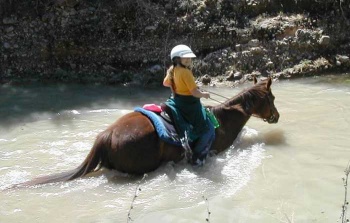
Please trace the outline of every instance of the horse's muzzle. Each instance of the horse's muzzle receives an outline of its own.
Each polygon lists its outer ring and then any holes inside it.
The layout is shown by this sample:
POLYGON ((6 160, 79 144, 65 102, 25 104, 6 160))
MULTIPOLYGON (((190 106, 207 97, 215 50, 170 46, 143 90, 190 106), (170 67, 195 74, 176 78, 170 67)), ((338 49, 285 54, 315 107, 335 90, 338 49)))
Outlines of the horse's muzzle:
POLYGON ((272 113, 272 115, 268 118, 263 120, 265 121, 269 123, 269 124, 273 124, 278 122, 279 117, 279 113, 277 112, 276 114, 272 113))

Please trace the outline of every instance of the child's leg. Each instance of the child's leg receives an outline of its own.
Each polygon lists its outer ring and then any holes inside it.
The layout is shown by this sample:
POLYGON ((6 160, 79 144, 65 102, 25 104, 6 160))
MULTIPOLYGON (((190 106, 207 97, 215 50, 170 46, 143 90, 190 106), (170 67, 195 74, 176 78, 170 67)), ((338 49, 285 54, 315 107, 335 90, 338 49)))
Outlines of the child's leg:
POLYGON ((215 138, 215 129, 209 119, 206 120, 209 127, 209 129, 203 135, 199 137, 193 150, 193 158, 192 156, 193 164, 196 165, 203 165, 204 163, 205 158, 206 158, 211 146, 211 145, 215 138))

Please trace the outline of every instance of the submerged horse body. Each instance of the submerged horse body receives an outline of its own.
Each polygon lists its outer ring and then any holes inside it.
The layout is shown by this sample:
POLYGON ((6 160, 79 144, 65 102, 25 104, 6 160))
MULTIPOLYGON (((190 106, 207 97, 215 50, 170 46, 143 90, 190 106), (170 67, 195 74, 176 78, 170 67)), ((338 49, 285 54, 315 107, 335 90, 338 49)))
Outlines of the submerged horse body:
MULTIPOLYGON (((160 140, 151 121, 145 116, 138 112, 132 112, 123 116, 98 135, 90 152, 81 165, 75 169, 62 173, 37 178, 33 180, 17 185, 18 186, 26 186, 72 180, 98 170, 102 167, 132 174, 141 174, 153 171, 159 167, 162 163, 170 161, 178 162, 184 158, 185 150, 181 147, 169 144, 160 140)), ((279 114, 274 104, 274 97, 271 91, 271 77, 258 83, 254 77, 254 85, 236 96, 217 106, 211 107, 212 111, 215 115, 220 123, 220 127, 216 129, 216 138, 210 149, 218 153, 230 147, 250 117, 253 116, 260 118, 269 123, 277 123, 279 118, 279 114)))

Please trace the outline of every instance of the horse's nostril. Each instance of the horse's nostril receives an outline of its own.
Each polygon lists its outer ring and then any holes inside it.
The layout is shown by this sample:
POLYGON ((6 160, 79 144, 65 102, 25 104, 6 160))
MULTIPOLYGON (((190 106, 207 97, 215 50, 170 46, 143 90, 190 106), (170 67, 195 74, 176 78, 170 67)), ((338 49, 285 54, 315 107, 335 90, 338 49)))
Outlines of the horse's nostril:
POLYGON ((269 119, 266 121, 271 124, 273 123, 277 123, 278 121, 278 116, 272 115, 271 115, 269 119))

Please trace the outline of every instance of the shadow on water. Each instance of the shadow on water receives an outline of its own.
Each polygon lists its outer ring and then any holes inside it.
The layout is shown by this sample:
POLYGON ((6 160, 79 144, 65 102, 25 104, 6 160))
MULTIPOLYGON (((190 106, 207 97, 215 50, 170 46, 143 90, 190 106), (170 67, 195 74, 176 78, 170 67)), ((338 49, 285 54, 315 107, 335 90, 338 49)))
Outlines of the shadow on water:
POLYGON ((285 137, 285 132, 281 129, 273 129, 275 130, 271 130, 263 134, 263 140, 266 145, 278 146, 279 145, 285 145, 287 144, 286 135, 285 137))
POLYGON ((84 110, 112 108, 115 109, 132 109, 136 106, 142 106, 147 100, 147 103, 159 103, 165 101, 169 94, 169 89, 160 87, 156 88, 131 87, 96 85, 58 84, 42 85, 17 86, 5 85, 0 87, 0 125, 3 127, 10 127, 18 123, 25 122, 30 122, 43 119, 46 116, 50 116, 53 122, 59 124, 63 121, 67 122, 75 116, 70 111, 77 110, 84 110))

